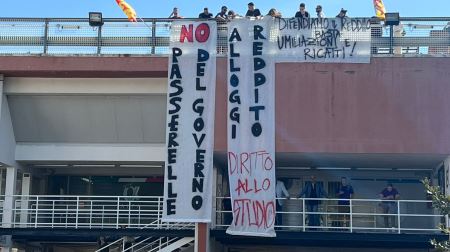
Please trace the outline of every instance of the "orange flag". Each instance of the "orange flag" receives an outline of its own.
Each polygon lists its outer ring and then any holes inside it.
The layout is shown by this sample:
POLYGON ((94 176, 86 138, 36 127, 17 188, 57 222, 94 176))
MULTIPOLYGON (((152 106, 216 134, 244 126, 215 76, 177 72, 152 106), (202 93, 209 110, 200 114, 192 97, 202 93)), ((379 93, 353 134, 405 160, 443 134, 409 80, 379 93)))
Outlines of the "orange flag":
POLYGON ((385 20, 385 16, 386 10, 382 0, 373 0, 375 10, 376 14, 377 17, 382 20, 385 20))
POLYGON ((135 10, 127 3, 123 0, 116 0, 117 3, 122 10, 127 16, 129 21, 133 22, 137 22, 137 18, 136 20, 137 15, 135 10))

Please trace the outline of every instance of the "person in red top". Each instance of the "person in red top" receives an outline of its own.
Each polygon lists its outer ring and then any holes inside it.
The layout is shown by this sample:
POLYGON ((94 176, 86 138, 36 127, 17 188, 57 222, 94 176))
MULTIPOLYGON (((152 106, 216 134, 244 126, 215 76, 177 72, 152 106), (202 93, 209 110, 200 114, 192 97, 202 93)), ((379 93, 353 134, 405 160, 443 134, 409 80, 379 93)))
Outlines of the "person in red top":
POLYGON ((384 223, 386 228, 388 228, 395 227, 395 223, 396 215, 392 215, 397 213, 397 202, 400 198, 400 195, 398 191, 394 188, 392 184, 388 184, 386 188, 382 190, 379 195, 382 200, 383 200, 380 205, 384 214, 393 214, 388 216, 384 216, 384 223))

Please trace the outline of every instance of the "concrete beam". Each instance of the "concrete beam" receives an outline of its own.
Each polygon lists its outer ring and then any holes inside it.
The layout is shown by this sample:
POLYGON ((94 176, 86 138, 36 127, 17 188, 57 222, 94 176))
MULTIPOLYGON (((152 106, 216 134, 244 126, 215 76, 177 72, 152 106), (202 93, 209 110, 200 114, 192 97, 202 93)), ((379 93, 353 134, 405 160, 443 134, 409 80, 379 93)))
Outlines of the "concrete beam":
POLYGON ((18 143, 16 146, 16 160, 19 162, 53 162, 57 163, 64 162, 165 162, 165 144, 74 144, 52 143, 42 143, 38 144, 34 143, 18 143))
POLYGON ((22 78, 18 77, 16 78, 6 78, 4 90, 5 94, 10 95, 59 95, 57 94, 66 95, 83 95, 90 94, 95 95, 102 94, 125 95, 133 95, 137 94, 141 95, 150 94, 167 94, 167 78, 22 78))

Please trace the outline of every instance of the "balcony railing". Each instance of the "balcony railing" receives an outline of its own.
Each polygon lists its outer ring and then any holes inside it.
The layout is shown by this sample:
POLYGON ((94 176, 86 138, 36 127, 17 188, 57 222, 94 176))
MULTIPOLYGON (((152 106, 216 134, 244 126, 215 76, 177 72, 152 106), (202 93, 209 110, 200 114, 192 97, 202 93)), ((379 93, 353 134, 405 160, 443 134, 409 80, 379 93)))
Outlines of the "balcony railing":
MULTIPOLYGON (((169 39, 171 19, 142 19, 146 22, 131 23, 124 19, 105 19, 105 24, 100 28, 89 26, 88 19, 78 19, 68 18, 64 19, 16 18, 0 18, 0 55, 144 55, 167 55, 169 51, 169 39)), ((401 25, 392 28, 378 24, 372 24, 372 56, 408 55, 417 56, 450 56, 450 17, 436 18, 401 18, 401 25)), ((227 28, 225 23, 219 23, 218 30, 218 55, 227 55, 227 28)))
MULTIPOLYGON (((41 196, 14 196, 14 207, 10 210, 0 208, 2 212, 10 211, 13 218, 12 223, 3 222, 3 227, 9 226, 15 228, 50 228, 89 229, 96 228, 109 229, 132 228, 161 229, 194 229, 194 224, 178 223, 161 223, 163 197, 85 196, 76 196, 62 195, 53 196, 43 195, 41 196)), ((438 224, 445 221, 444 216, 437 213, 431 206, 431 201, 421 200, 401 200, 388 202, 376 199, 354 199, 348 200, 348 208, 342 208, 338 199, 322 199, 317 212, 308 211, 305 198, 293 198, 289 199, 282 199, 284 203, 283 211, 279 212, 282 216, 283 220, 282 224, 275 224, 276 228, 287 231, 306 231, 310 230, 360 232, 439 233, 438 224), (316 214, 320 224, 315 226, 309 225, 311 218, 316 214), (386 202, 391 208, 390 212, 385 212, 381 209, 386 202), (391 226, 385 226, 386 220, 390 221, 391 226)), ((230 224, 232 216, 231 210, 224 209, 224 203, 228 198, 216 197, 216 218, 212 228, 220 229, 225 228, 230 224)))
MULTIPOLYGON (((283 211, 277 212, 282 215, 283 223, 275 225, 276 229, 288 231, 306 231, 310 230, 333 231, 360 232, 385 232, 408 233, 433 233, 440 232, 438 225, 440 222, 445 223, 444 216, 437 213, 431 206, 431 201, 423 200, 405 200, 385 201, 377 199, 358 199, 344 200, 348 202, 348 205, 340 205, 338 201, 344 201, 341 199, 333 199, 325 198, 320 200, 317 212, 308 211, 307 200, 317 200, 319 199, 297 198, 290 199, 280 199, 284 202, 283 211), (311 225, 310 221, 316 215, 319 225, 311 225), (385 206, 391 207, 389 211, 382 211, 385 206), (387 227, 385 221, 389 221, 387 227)), ((216 227, 221 228, 225 228, 230 224, 232 211, 228 210, 217 210, 216 221, 216 227)), ((230 199, 218 196, 216 208, 223 209, 224 201, 230 199)))
POLYGON ((163 197, 157 197, 100 196, 53 196, 43 195, 41 196, 14 196, 14 206, 12 210, 13 219, 12 223, 2 223, 15 228, 70 228, 74 229, 87 228, 99 228, 103 229, 110 228, 116 229, 123 228, 137 228, 160 229, 168 228, 175 229, 192 229, 194 224, 178 223, 165 223, 161 222, 163 197))

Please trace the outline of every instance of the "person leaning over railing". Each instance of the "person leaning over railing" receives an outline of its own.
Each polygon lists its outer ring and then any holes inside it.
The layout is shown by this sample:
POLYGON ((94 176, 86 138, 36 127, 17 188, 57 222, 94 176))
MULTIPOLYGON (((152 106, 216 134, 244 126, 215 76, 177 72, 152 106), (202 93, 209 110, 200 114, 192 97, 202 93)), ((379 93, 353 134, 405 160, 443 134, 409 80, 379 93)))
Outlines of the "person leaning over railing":
POLYGON ((255 3, 252 2, 248 3, 248 9, 245 16, 248 17, 254 17, 258 19, 259 17, 260 19, 262 15, 259 9, 255 8, 254 4, 255 3))
POLYGON ((229 10, 228 13, 228 18, 229 20, 241 18, 243 17, 241 16, 233 11, 234 10, 229 10))
MULTIPOLYGON (((400 195, 398 191, 394 188, 392 184, 389 183, 386 188, 383 189, 379 195, 382 200, 385 200, 379 204, 382 210, 383 214, 396 214, 397 212, 397 202, 400 198, 400 195)), ((384 216, 384 223, 386 228, 391 228, 396 226, 395 223, 395 217, 397 216, 392 215, 390 216, 384 216)))
POLYGON ((226 21, 228 20, 227 9, 228 9, 227 6, 222 6, 220 12, 216 14, 215 18, 218 20, 222 21, 226 21))
POLYGON ((266 16, 277 18, 281 18, 282 17, 281 13, 274 8, 271 8, 266 16))
POLYGON ((343 8, 341 8, 340 13, 339 11, 338 15, 335 16, 338 18, 345 18, 349 17, 347 15, 347 10, 346 10, 343 8))

